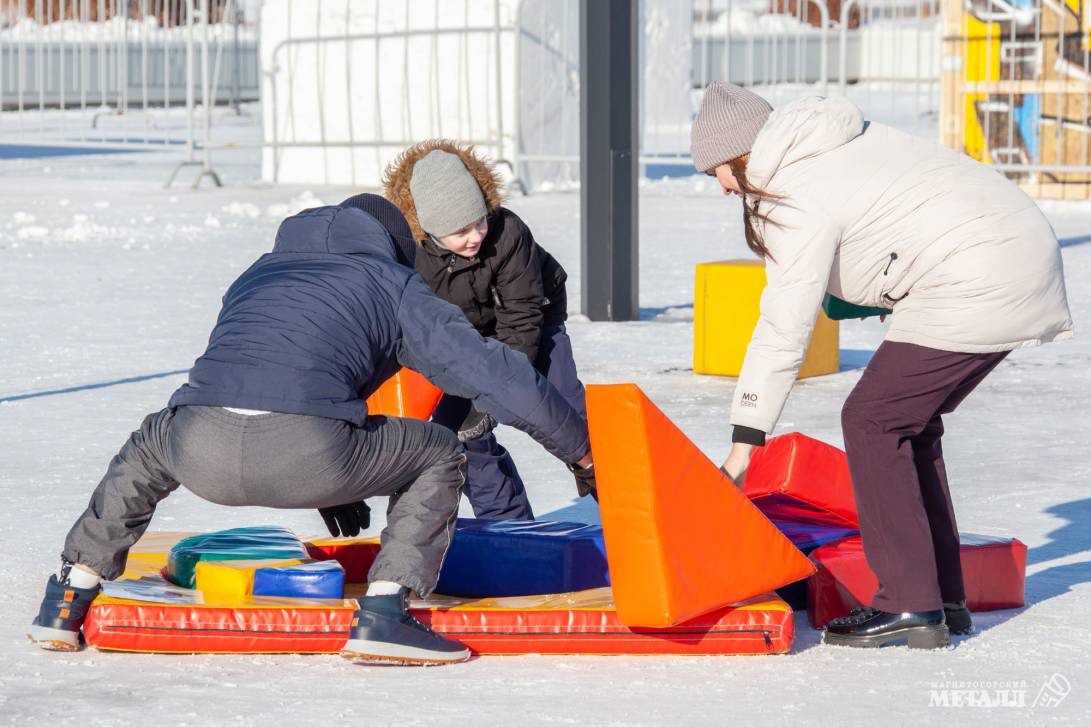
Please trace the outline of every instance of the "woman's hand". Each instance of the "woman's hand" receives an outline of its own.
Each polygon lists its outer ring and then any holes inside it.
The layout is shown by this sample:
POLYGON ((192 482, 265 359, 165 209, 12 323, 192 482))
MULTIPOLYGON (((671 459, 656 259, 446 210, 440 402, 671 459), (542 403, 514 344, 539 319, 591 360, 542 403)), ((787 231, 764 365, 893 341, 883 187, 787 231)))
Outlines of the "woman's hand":
POLYGON ((736 486, 741 487, 744 481, 747 470, 749 466, 754 447, 753 445, 737 442, 732 445, 731 451, 721 467, 721 469, 732 481, 736 486))

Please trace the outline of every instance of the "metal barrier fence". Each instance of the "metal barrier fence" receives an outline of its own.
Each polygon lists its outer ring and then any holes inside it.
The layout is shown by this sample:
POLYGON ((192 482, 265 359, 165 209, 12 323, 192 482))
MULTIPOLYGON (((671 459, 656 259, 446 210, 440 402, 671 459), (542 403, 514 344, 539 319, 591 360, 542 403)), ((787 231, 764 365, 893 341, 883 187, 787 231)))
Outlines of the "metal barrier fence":
MULTIPOLYGON (((268 180, 378 186, 384 166, 405 147, 424 138, 439 136, 470 140, 509 170, 514 181, 538 186, 561 183, 578 178, 579 138, 578 0, 418 0, 414 2, 325 0, 266 0, 262 18, 262 65, 264 69, 265 141, 263 176, 268 180)), ((676 0, 646 0, 645 87, 644 135, 648 151, 678 150, 690 127, 690 8, 676 0), (667 52, 674 45, 684 51, 667 52)))
POLYGON ((934 133, 934 117, 938 109, 940 64, 940 0, 827 0, 761 0, 696 0, 694 56, 694 85, 702 89, 710 80, 725 80, 752 87, 778 105, 803 94, 837 94, 851 97, 872 120, 889 121, 927 135, 934 133))
POLYGON ((1035 195, 1085 199, 1091 196, 1091 156, 1089 152, 1091 128, 1091 10, 1083 0, 974 0, 965 4, 951 3, 944 11, 944 51, 941 129, 943 142, 997 168, 1035 195))
MULTIPOLYGON (((433 135, 471 140, 530 187, 545 188, 579 180, 579 0, 263 0, 260 27, 253 12, 258 0, 0 0, 0 144, 167 150, 215 181, 211 151, 226 143, 212 138, 212 106, 262 99, 264 176, 270 180, 376 186, 385 165, 407 145, 433 135)), ((811 0, 643 0, 641 162, 648 176, 687 173, 689 125, 708 81, 726 79, 752 87, 778 106, 802 95, 828 92, 849 95, 870 118, 931 135, 997 168, 1038 193, 1091 196, 1089 99, 1091 95, 1091 12, 1077 0, 811 0)))
POLYGON ((9 2, 0 11, 0 145, 110 149, 163 149, 185 157, 179 166, 202 166, 197 182, 206 177, 220 183, 211 166, 211 109, 216 103, 229 104, 238 110, 241 103, 259 98, 255 21, 244 18, 238 0, 38 0, 9 2), (195 158, 200 146, 202 160, 195 158))
POLYGON ((499 162, 512 168, 510 143, 515 91, 515 74, 509 71, 517 1, 507 0, 468 2, 373 2, 268 0, 262 11, 262 64, 264 71, 265 130, 264 175, 268 180, 376 186, 387 163, 408 145, 429 137, 448 137, 472 142, 499 162))

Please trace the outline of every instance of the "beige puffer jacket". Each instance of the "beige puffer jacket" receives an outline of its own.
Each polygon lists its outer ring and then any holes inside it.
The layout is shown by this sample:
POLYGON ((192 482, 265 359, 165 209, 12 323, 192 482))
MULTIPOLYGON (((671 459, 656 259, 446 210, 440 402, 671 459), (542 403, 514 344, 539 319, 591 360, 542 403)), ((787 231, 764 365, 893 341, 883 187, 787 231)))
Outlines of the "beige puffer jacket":
POLYGON ((783 197, 779 202, 763 201, 758 209, 777 223, 763 225, 764 239, 774 259, 767 261, 768 284, 761 299, 761 315, 751 340, 735 394, 730 423, 772 432, 795 380, 825 292, 859 305, 892 308, 895 313, 886 339, 955 352, 998 352, 1072 337, 1072 323, 1067 304, 1059 246, 1050 225, 1033 201, 999 173, 940 145, 877 123, 865 123, 860 110, 845 98, 807 98, 774 111, 754 142, 746 175, 751 184, 783 197))

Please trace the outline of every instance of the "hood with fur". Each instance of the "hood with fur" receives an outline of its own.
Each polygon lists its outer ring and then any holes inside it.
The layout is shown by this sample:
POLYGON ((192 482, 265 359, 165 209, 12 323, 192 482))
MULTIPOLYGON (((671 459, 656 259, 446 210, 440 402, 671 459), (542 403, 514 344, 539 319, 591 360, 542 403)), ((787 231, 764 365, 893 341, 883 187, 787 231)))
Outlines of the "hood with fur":
POLYGON ((416 162, 434 150, 441 150, 458 156, 477 183, 483 195, 488 212, 492 213, 502 204, 501 179, 491 165, 477 153, 472 145, 444 139, 431 139, 409 147, 389 164, 383 175, 384 195, 399 208, 409 224, 415 239, 420 243, 429 237, 420 226, 414 201, 410 188, 410 183, 416 162))
POLYGON ((751 148, 747 171, 747 180, 759 188, 765 188, 776 174, 798 162, 814 158, 846 144, 862 134, 864 129, 864 118, 859 108, 846 98, 807 97, 791 103, 773 112, 763 126, 751 148))

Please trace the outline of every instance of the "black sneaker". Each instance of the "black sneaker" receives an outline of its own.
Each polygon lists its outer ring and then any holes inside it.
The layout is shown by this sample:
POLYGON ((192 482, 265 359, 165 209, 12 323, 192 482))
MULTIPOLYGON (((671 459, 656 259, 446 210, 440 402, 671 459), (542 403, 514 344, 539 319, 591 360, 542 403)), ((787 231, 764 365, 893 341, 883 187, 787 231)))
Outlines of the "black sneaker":
POLYGON ((101 590, 100 586, 87 589, 73 587, 59 580, 55 574, 50 576, 38 616, 34 620, 28 632, 28 639, 42 648, 57 651, 78 651, 81 647, 81 630, 91 603, 101 590))
POLYGON ((958 635, 967 635, 973 633, 973 625, 970 611, 966 606, 965 600, 957 603, 944 603, 945 620, 951 634, 958 635))
POLYGON ((879 647, 907 641, 909 648, 922 649, 935 649, 948 647, 950 643, 949 632, 944 620, 944 610, 916 612, 890 613, 867 607, 855 609, 847 616, 831 621, 826 629, 822 639, 825 644, 867 648, 879 647))
POLYGON ((469 659, 470 651, 462 644, 435 633, 410 615, 407 608, 408 588, 402 587, 397 594, 382 596, 367 596, 357 599, 360 605, 354 616, 348 640, 340 653, 342 657, 358 663, 409 665, 440 665, 461 662, 469 659))

